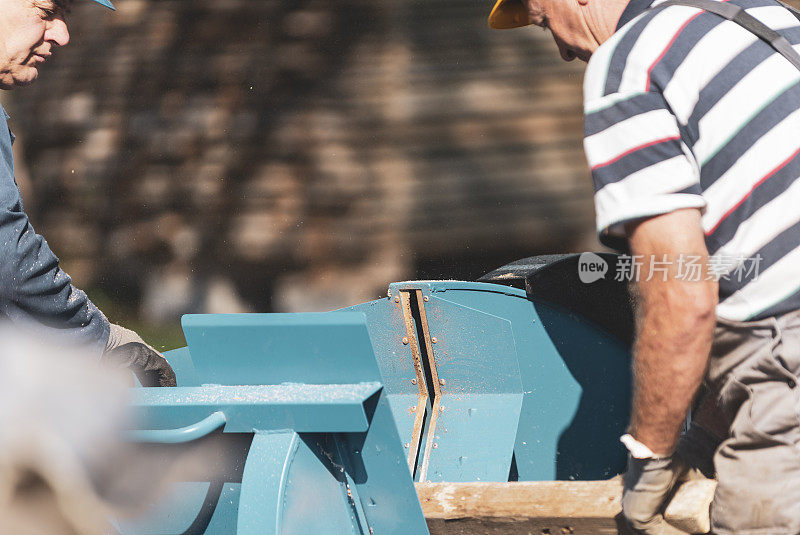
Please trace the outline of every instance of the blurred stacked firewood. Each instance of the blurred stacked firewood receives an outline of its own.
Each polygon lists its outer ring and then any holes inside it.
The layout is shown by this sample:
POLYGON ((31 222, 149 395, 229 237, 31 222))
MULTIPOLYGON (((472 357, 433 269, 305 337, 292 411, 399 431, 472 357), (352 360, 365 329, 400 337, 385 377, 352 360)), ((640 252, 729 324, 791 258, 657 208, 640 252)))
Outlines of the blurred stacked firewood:
POLYGON ((491 1, 466 0, 283 0, 119 0, 116 14, 86 2, 76 3, 69 20, 73 41, 43 67, 37 84, 4 96, 16 135, 21 187, 36 230, 46 236, 78 284, 133 303, 151 321, 167 321, 186 311, 324 310, 378 297, 391 281, 419 277, 471 278, 521 256, 594 247, 591 182, 582 153, 581 91, 583 64, 562 62, 548 34, 532 28, 501 32, 488 30, 485 20, 491 1))

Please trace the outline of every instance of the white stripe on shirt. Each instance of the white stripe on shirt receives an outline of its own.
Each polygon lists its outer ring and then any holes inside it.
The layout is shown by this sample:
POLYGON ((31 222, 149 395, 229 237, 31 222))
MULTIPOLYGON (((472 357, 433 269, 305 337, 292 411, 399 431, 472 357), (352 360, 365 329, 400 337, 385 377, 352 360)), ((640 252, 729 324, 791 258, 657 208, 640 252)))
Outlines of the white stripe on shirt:
POLYGON ((706 231, 712 229, 727 212, 749 193, 756 184, 797 151, 800 140, 800 110, 797 110, 775 126, 747 150, 730 169, 705 190, 704 195, 709 202, 709 207, 703 218, 703 226, 706 231))
POLYGON ((699 92, 726 66, 743 50, 759 38, 740 28, 725 24, 720 24, 698 41, 678 67, 664 91, 664 97, 669 102, 679 122, 683 124, 687 123, 695 107, 699 97, 699 92), (710 64, 702 59, 710 54, 717 56, 718 61, 710 64))
POLYGON ((786 59, 779 55, 773 54, 744 77, 713 106, 699 122, 699 136, 694 148, 694 152, 699 162, 703 164, 714 155, 748 122, 768 103, 800 79, 800 72, 796 69, 785 69, 786 59), (770 84, 765 84, 763 80, 770 80, 770 84))
POLYGON ((800 283, 797 266, 800 265, 800 246, 783 257, 777 262, 762 272, 758 272, 756 280, 747 285, 724 300, 717 307, 718 316, 737 321, 743 321, 781 301, 796 291, 800 283))
POLYGON ((637 115, 613 125, 606 129, 584 139, 584 149, 591 168, 608 162, 619 156, 640 146, 670 137, 679 136, 679 131, 674 118, 667 110, 659 109, 637 115), (625 139, 624 143, 619 141, 625 139))
POLYGON ((800 221, 800 211, 798 211, 798 202, 800 198, 800 180, 795 180, 787 190, 760 208, 747 219, 739 224, 735 234, 731 240, 719 248, 715 253, 724 256, 732 256, 740 254, 752 255, 768 244, 783 231, 800 221))
POLYGON ((634 51, 628 57, 621 81, 619 91, 647 91, 648 68, 662 53, 680 28, 690 19, 702 11, 695 8, 683 6, 677 6, 673 8, 663 10, 655 15, 638 38, 634 47, 634 51))

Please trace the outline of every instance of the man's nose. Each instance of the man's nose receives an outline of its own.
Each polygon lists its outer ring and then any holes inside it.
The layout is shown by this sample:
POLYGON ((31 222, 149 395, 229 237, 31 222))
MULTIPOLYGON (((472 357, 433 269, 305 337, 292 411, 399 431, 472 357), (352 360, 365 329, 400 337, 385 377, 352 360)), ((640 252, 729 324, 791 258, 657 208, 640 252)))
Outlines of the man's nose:
POLYGON ((45 34, 45 40, 54 42, 60 46, 65 46, 69 43, 70 37, 66 22, 62 16, 58 16, 49 21, 45 34))

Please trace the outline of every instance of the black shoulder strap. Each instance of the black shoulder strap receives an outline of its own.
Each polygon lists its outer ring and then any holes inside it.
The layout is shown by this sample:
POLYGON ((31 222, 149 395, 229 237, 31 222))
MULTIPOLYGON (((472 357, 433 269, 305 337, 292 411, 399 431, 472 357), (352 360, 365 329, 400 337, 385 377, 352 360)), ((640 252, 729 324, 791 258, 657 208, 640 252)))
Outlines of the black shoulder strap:
MULTIPOLYGON (((728 2, 713 0, 668 0, 652 7, 657 8, 673 5, 681 5, 698 8, 713 13, 738 24, 764 41, 782 55, 800 71, 800 55, 782 35, 767 26, 738 6, 728 2)), ((800 20, 800 12, 791 7, 779 2, 796 17, 800 20)))

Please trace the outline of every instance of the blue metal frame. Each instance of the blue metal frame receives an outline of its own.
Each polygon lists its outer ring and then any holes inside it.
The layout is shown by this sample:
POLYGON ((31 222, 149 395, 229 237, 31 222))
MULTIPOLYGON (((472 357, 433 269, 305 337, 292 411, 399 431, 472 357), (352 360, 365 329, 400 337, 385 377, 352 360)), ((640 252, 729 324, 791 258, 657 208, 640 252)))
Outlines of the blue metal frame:
POLYGON ((183 324, 189 348, 166 354, 177 374, 179 387, 169 389, 136 389, 133 400, 139 439, 175 443, 190 435, 196 438, 205 435, 224 417, 224 429, 211 434, 219 437, 252 435, 239 480, 183 482, 145 517, 116 524, 121 534, 182 533, 191 527, 197 533, 282 534, 290 535, 351 533, 424 534, 428 532, 383 387, 363 314, 351 313, 322 314, 205 315, 184 317, 183 324), (209 499, 217 498, 205 520, 201 521, 209 499))
POLYGON ((223 411, 216 411, 211 414, 199 422, 175 429, 139 430, 131 430, 126 433, 126 437, 129 441, 147 443, 176 444, 190 442, 205 437, 225 425, 226 421, 225 415, 223 411))
POLYGON ((405 335, 398 296, 402 292, 420 292, 419 306, 425 310, 429 340, 437 339, 428 349, 433 355, 440 386, 440 404, 433 439, 428 441, 432 408, 429 403, 420 457, 412 469, 418 479, 426 457, 429 462, 424 478, 436 481, 474 481, 600 479, 611 477, 624 469, 625 451, 617 439, 624 431, 629 416, 631 384, 629 351, 620 341, 579 315, 529 296, 524 290, 495 284, 455 281, 416 281, 391 284, 388 298, 344 309, 364 312, 376 345, 376 354, 403 442, 408 444, 414 420, 413 406, 417 396, 409 380, 414 377, 409 344, 400 342, 405 335), (430 441, 438 447, 425 449, 430 441))
POLYGON ((187 425, 192 428, 199 419, 208 418, 213 412, 222 412, 226 433, 245 433, 260 429, 292 429, 297 432, 364 432, 370 427, 367 412, 370 398, 379 393, 383 386, 377 382, 367 382, 342 385, 316 385, 294 384, 257 386, 245 385, 241 386, 211 385, 205 387, 157 388, 143 388, 134 390, 131 402, 136 422, 140 428, 146 428, 154 436, 152 442, 157 442, 154 435, 176 434, 174 427, 187 425))
POLYGON ((222 480, 180 482, 146 517, 116 524, 121 535, 192 533, 287 534, 424 534, 428 532, 411 478, 436 481, 476 481, 596 479, 613 476, 624 467, 624 452, 617 439, 627 423, 630 401, 629 353, 625 346, 582 316, 529 296, 522 290, 493 284, 450 281, 420 281, 391 284, 389 297, 331 313, 297 314, 194 315, 184 317, 183 324, 189 347, 167 353, 180 385, 172 389, 137 389, 131 403, 138 418, 129 438, 187 448, 194 441, 235 440, 240 454, 238 475, 222 480))

